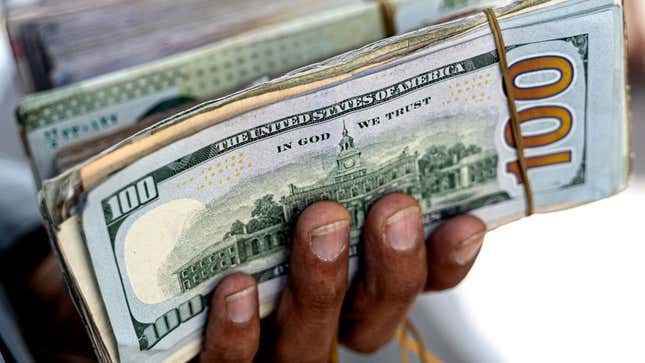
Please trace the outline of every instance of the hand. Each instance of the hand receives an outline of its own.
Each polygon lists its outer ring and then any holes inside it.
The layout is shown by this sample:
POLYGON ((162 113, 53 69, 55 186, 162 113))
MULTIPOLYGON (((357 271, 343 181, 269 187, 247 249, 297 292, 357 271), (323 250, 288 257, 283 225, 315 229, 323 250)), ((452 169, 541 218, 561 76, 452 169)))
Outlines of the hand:
POLYGON ((87 363, 97 361, 86 330, 68 292, 61 270, 50 248, 45 230, 40 228, 16 243, 13 249, 0 257, 0 283, 5 289, 21 329, 22 336, 30 353, 36 362, 65 363, 87 363))
POLYGON ((345 208, 335 202, 320 202, 309 207, 301 215, 296 224, 291 254, 289 275, 275 314, 262 326, 262 338, 258 310, 258 291, 253 277, 239 273, 227 277, 219 284, 212 298, 210 315, 200 360, 205 363, 252 362, 256 356, 281 363, 328 362, 332 342, 340 324, 340 342, 351 349, 363 353, 374 352, 389 341, 421 291, 438 291, 454 287, 465 277, 478 255, 486 229, 484 223, 472 216, 460 216, 446 222, 435 231, 428 241, 424 241, 422 218, 418 203, 411 197, 401 194, 391 194, 375 203, 368 214, 363 233, 362 265, 358 276, 348 290, 349 233, 351 217, 345 208))
POLYGON ((625 14, 627 22, 629 55, 628 59, 629 63, 629 69, 630 75, 637 77, 642 77, 645 72, 645 28, 642 24, 641 14, 645 14, 645 5, 638 1, 625 1, 625 14))

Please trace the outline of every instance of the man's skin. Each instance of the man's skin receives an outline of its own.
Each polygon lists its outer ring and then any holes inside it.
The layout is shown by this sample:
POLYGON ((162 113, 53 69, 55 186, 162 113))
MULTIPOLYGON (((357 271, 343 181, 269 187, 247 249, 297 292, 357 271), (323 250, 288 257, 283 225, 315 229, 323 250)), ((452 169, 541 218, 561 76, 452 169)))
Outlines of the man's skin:
POLYGON ((308 207, 298 219, 293 242, 288 279, 273 320, 261 327, 258 311, 258 295, 255 281, 250 276, 239 273, 227 277, 218 286, 212 298, 210 315, 200 362, 242 363, 253 362, 256 355, 266 360, 283 363, 328 362, 332 342, 340 323, 340 342, 350 349, 364 353, 375 352, 392 338, 399 323, 403 321, 418 294, 424 291, 439 291, 454 287, 464 278, 472 266, 481 247, 486 228, 483 222, 473 216, 460 216, 446 222, 435 231, 428 241, 424 241, 423 228, 419 205, 413 198, 402 194, 391 194, 378 201, 369 211, 363 234, 364 252, 361 271, 354 282, 348 287, 348 252, 350 215, 345 208, 335 202, 321 202, 308 207))
POLYGON ((625 14, 627 22, 629 55, 628 60, 630 76, 641 80, 645 74, 645 58, 644 60, 645 51, 644 47, 645 43, 645 25, 644 20, 640 18, 640 14, 644 13, 641 8, 645 7, 640 1, 628 0, 625 3, 625 14))
MULTIPOLYGON (((473 216, 459 216, 444 223, 425 242, 419 205, 412 197, 402 194, 392 194, 384 197, 371 207, 364 227, 362 268, 353 283, 348 284, 348 252, 350 215, 344 207, 334 202, 319 202, 306 209, 300 216, 296 224, 291 254, 289 275, 276 312, 261 322, 259 318, 257 288, 253 277, 240 273, 232 274, 221 281, 212 297, 210 314, 202 352, 197 360, 201 362, 224 363, 270 362, 287 363, 328 362, 334 335, 340 332, 339 341, 348 348, 361 353, 375 352, 391 339, 418 295, 424 291, 440 291, 454 287, 466 276, 479 253, 486 229, 483 222, 473 216)), ((17 308, 27 341, 38 362, 90 362, 94 360, 88 338, 70 299, 56 262, 50 254, 26 280, 25 289, 13 293, 20 299, 17 308)))

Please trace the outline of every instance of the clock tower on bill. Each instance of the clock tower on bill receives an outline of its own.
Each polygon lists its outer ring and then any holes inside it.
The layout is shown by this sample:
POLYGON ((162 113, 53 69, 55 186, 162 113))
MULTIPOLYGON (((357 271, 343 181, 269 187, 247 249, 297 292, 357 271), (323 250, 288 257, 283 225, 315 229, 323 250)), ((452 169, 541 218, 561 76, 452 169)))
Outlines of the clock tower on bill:
POLYGON ((343 125, 342 137, 339 143, 340 151, 337 157, 337 166, 338 174, 350 174, 356 171, 362 170, 361 163, 361 151, 355 148, 354 139, 349 134, 348 130, 346 128, 344 120, 343 125))

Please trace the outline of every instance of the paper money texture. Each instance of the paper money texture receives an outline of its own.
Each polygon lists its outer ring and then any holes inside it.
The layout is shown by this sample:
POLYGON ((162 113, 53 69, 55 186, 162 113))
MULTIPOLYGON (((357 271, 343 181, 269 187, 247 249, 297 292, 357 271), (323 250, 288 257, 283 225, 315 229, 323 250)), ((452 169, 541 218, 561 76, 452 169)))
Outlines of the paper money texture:
MULTIPOLYGON (((262 315, 271 312, 288 274, 290 228, 300 212, 315 201, 334 200, 344 205, 352 214, 350 271, 357 272, 361 251, 359 233, 370 205, 388 192, 405 192, 415 197, 422 206, 426 234, 448 217, 463 213, 478 215, 492 228, 525 216, 524 193, 495 44, 483 13, 395 37, 305 68, 222 99, 210 101, 161 122, 45 184, 42 196, 44 213, 71 286, 103 359, 127 361, 183 361, 198 353, 208 310, 208 296, 221 278, 236 270, 251 274, 258 280, 262 315)), ((622 3, 613 0, 555 1, 520 1, 498 9, 519 112, 536 210, 542 212, 566 208, 610 196, 625 188, 629 169, 629 128, 626 103, 622 3)))

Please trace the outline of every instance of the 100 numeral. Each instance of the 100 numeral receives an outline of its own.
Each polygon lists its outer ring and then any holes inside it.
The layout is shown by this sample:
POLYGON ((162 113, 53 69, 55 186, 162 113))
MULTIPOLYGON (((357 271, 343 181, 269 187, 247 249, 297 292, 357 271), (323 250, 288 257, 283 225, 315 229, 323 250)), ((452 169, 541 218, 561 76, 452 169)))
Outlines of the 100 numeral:
POLYGON ((110 210, 110 222, 115 220, 157 197, 158 194, 155 182, 153 176, 149 176, 123 189, 108 199, 107 204, 110 210))

